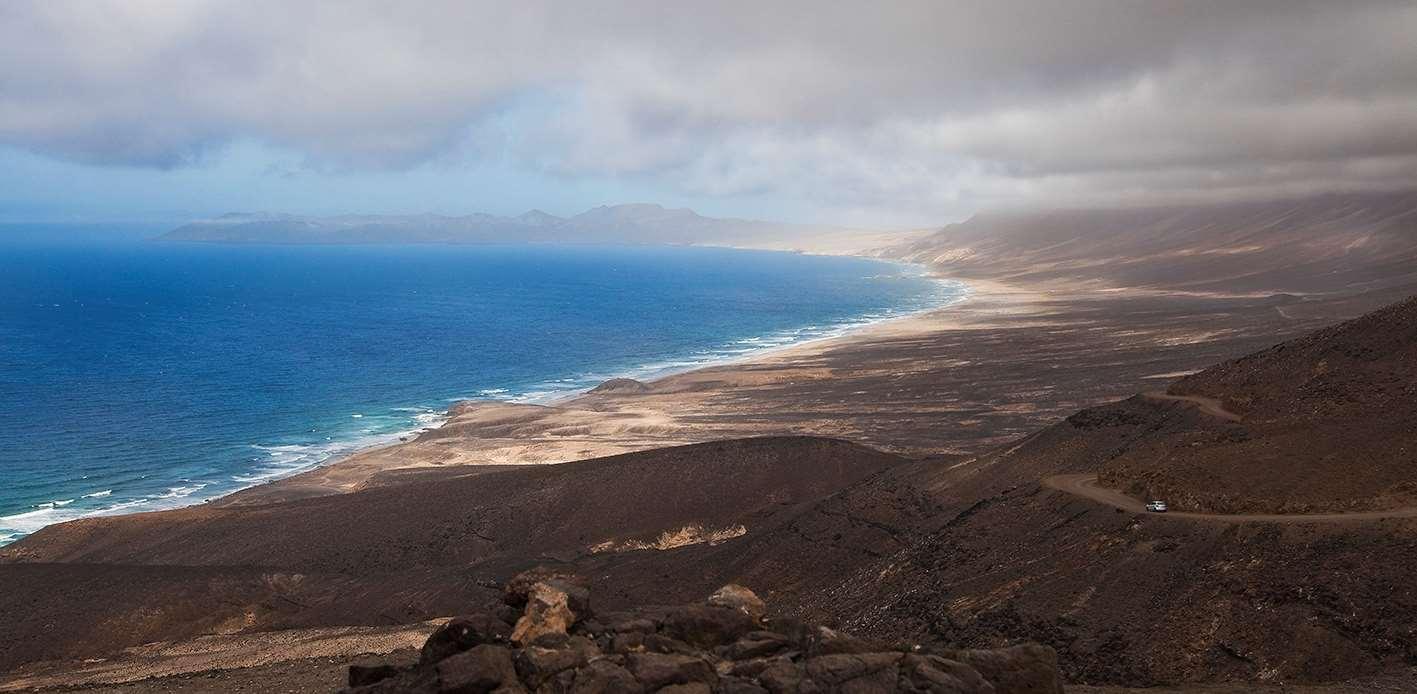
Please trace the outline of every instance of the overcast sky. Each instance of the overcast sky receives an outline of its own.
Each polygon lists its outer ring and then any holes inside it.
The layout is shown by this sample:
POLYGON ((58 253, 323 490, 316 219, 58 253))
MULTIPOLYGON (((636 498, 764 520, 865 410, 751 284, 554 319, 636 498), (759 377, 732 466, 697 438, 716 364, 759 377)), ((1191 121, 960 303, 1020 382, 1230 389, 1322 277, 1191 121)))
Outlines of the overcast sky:
POLYGON ((927 225, 960 219, 979 209, 1023 205, 1098 205, 1278 196, 1322 190, 1417 186, 1417 2, 1275 1, 821 2, 356 2, 8 0, 0 4, 0 218, 219 213, 224 211, 518 213, 534 206, 564 215, 604 202, 652 201, 718 214, 874 226, 927 225))

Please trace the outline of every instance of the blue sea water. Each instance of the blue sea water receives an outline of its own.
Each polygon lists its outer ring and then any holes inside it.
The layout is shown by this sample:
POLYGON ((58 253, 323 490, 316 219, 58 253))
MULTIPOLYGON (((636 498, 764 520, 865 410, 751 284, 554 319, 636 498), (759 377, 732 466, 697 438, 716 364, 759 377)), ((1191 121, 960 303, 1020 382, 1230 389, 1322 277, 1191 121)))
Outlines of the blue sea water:
POLYGON ((450 402, 484 397, 537 402, 584 390, 613 375, 651 376, 748 355, 755 351, 836 334, 857 325, 940 305, 960 296, 961 286, 929 279, 914 267, 862 259, 720 249, 631 247, 241 246, 160 243, 140 240, 150 230, 0 229, 0 545, 49 524, 88 515, 144 511, 190 504, 315 466, 329 458, 437 424, 450 402))

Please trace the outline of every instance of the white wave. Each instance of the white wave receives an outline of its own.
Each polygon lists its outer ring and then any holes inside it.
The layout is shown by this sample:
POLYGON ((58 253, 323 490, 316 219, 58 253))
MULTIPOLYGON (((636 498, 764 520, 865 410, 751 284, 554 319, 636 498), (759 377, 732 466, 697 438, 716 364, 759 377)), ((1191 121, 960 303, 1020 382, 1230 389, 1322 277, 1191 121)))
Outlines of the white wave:
POLYGON ((108 489, 88 494, 83 495, 81 498, 100 498, 109 496, 113 493, 113 489, 108 489))
POLYGON ((35 510, 28 511, 6 516, 0 516, 0 530, 14 532, 29 533, 56 522, 60 522, 65 514, 62 510, 53 508, 43 508, 35 510))
MULTIPOLYGON (((969 296, 968 285, 955 280, 933 278, 935 288, 910 306, 874 311, 826 325, 815 324, 764 335, 738 339, 724 346, 700 351, 695 359, 666 360, 643 365, 637 368, 591 380, 591 385, 615 376, 650 380, 701 368, 736 363, 760 357, 787 348, 837 338, 877 323, 934 311, 962 301, 969 296)), ((551 402, 580 393, 561 391, 533 391, 516 400, 537 403, 551 402)), ((895 263, 902 271, 897 277, 929 278, 929 270, 925 267, 907 263, 895 263)))
POLYGON ((478 391, 480 395, 494 397, 516 403, 539 404, 555 403, 580 395, 586 390, 611 378, 622 377, 651 380, 696 369, 739 362, 760 357, 775 351, 799 345, 837 338, 873 324, 940 309, 967 298, 968 286, 958 281, 930 277, 928 268, 907 263, 894 263, 900 272, 894 274, 882 274, 882 278, 909 279, 932 279, 935 287, 907 305, 872 311, 828 324, 812 324, 761 335, 740 338, 719 346, 696 351, 692 357, 660 360, 629 368, 544 381, 514 392, 501 388, 478 391))
POLYGON ((187 497, 207 487, 208 483, 201 483, 185 486, 170 487, 166 492, 156 497, 156 499, 165 499, 182 498, 187 497))
POLYGON ((39 503, 34 505, 34 508, 42 510, 62 507, 73 503, 76 499, 65 499, 63 500, 55 500, 39 503))
MULTIPOLYGON (((35 510, 0 517, 0 544, 5 544, 50 525, 85 518, 120 514, 141 510, 159 510, 188 505, 188 497, 207 486, 207 482, 169 488, 165 493, 128 499, 97 507, 87 506, 74 507, 67 504, 61 506, 45 504, 35 510)), ((80 498, 102 498, 112 494, 112 489, 86 496, 80 498)))
POLYGON ((367 448, 393 443, 428 428, 436 427, 446 420, 446 414, 423 407, 395 407, 389 411, 413 414, 408 420, 397 416, 391 420, 408 422, 418 426, 391 431, 379 432, 373 428, 364 428, 355 436, 325 436, 323 442, 304 444, 253 444, 252 448, 263 451, 267 454, 267 459, 260 462, 251 470, 231 475, 229 479, 240 486, 236 489, 229 489, 227 493, 302 473, 367 448))

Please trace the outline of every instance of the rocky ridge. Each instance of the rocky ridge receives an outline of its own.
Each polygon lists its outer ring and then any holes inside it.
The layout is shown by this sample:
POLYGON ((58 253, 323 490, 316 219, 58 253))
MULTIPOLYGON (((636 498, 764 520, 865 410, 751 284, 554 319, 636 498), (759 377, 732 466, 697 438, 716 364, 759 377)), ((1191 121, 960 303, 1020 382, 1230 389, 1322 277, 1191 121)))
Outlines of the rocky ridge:
POLYGON ((514 577, 504 588, 504 605, 492 612, 479 612, 454 618, 428 637, 417 664, 401 668, 390 664, 351 665, 347 693, 454 692, 465 694, 530 692, 592 694, 616 692, 771 694, 819 692, 933 692, 957 694, 1060 694, 1063 690, 1053 649, 1032 643, 994 650, 961 650, 874 642, 789 618, 768 616, 767 606, 747 587, 726 585, 702 603, 599 613, 593 610, 585 583, 573 575, 539 567, 514 577))

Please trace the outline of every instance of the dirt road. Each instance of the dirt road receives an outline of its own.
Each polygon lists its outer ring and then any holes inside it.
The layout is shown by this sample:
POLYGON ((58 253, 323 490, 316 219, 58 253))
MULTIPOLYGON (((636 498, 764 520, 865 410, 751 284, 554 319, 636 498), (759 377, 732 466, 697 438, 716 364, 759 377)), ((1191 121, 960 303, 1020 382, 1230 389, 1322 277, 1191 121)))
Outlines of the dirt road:
MULTIPOLYGON (((1354 522, 1398 518, 1417 518, 1417 507, 1406 507, 1392 510, 1344 513, 1298 514, 1211 514, 1187 512, 1169 512, 1163 515, 1168 518, 1215 522, 1240 523, 1249 522, 1276 523, 1354 522)), ((1044 486, 1078 496, 1132 513, 1147 513, 1143 502, 1115 490, 1099 486, 1095 474, 1052 475, 1042 481, 1044 486)))
POLYGON ((1226 409, 1220 400, 1200 396, 1174 395, 1161 391, 1152 391, 1143 393, 1144 397, 1156 400, 1185 402, 1195 405, 1203 412, 1212 416, 1230 421, 1237 422, 1242 420, 1241 416, 1226 409))

